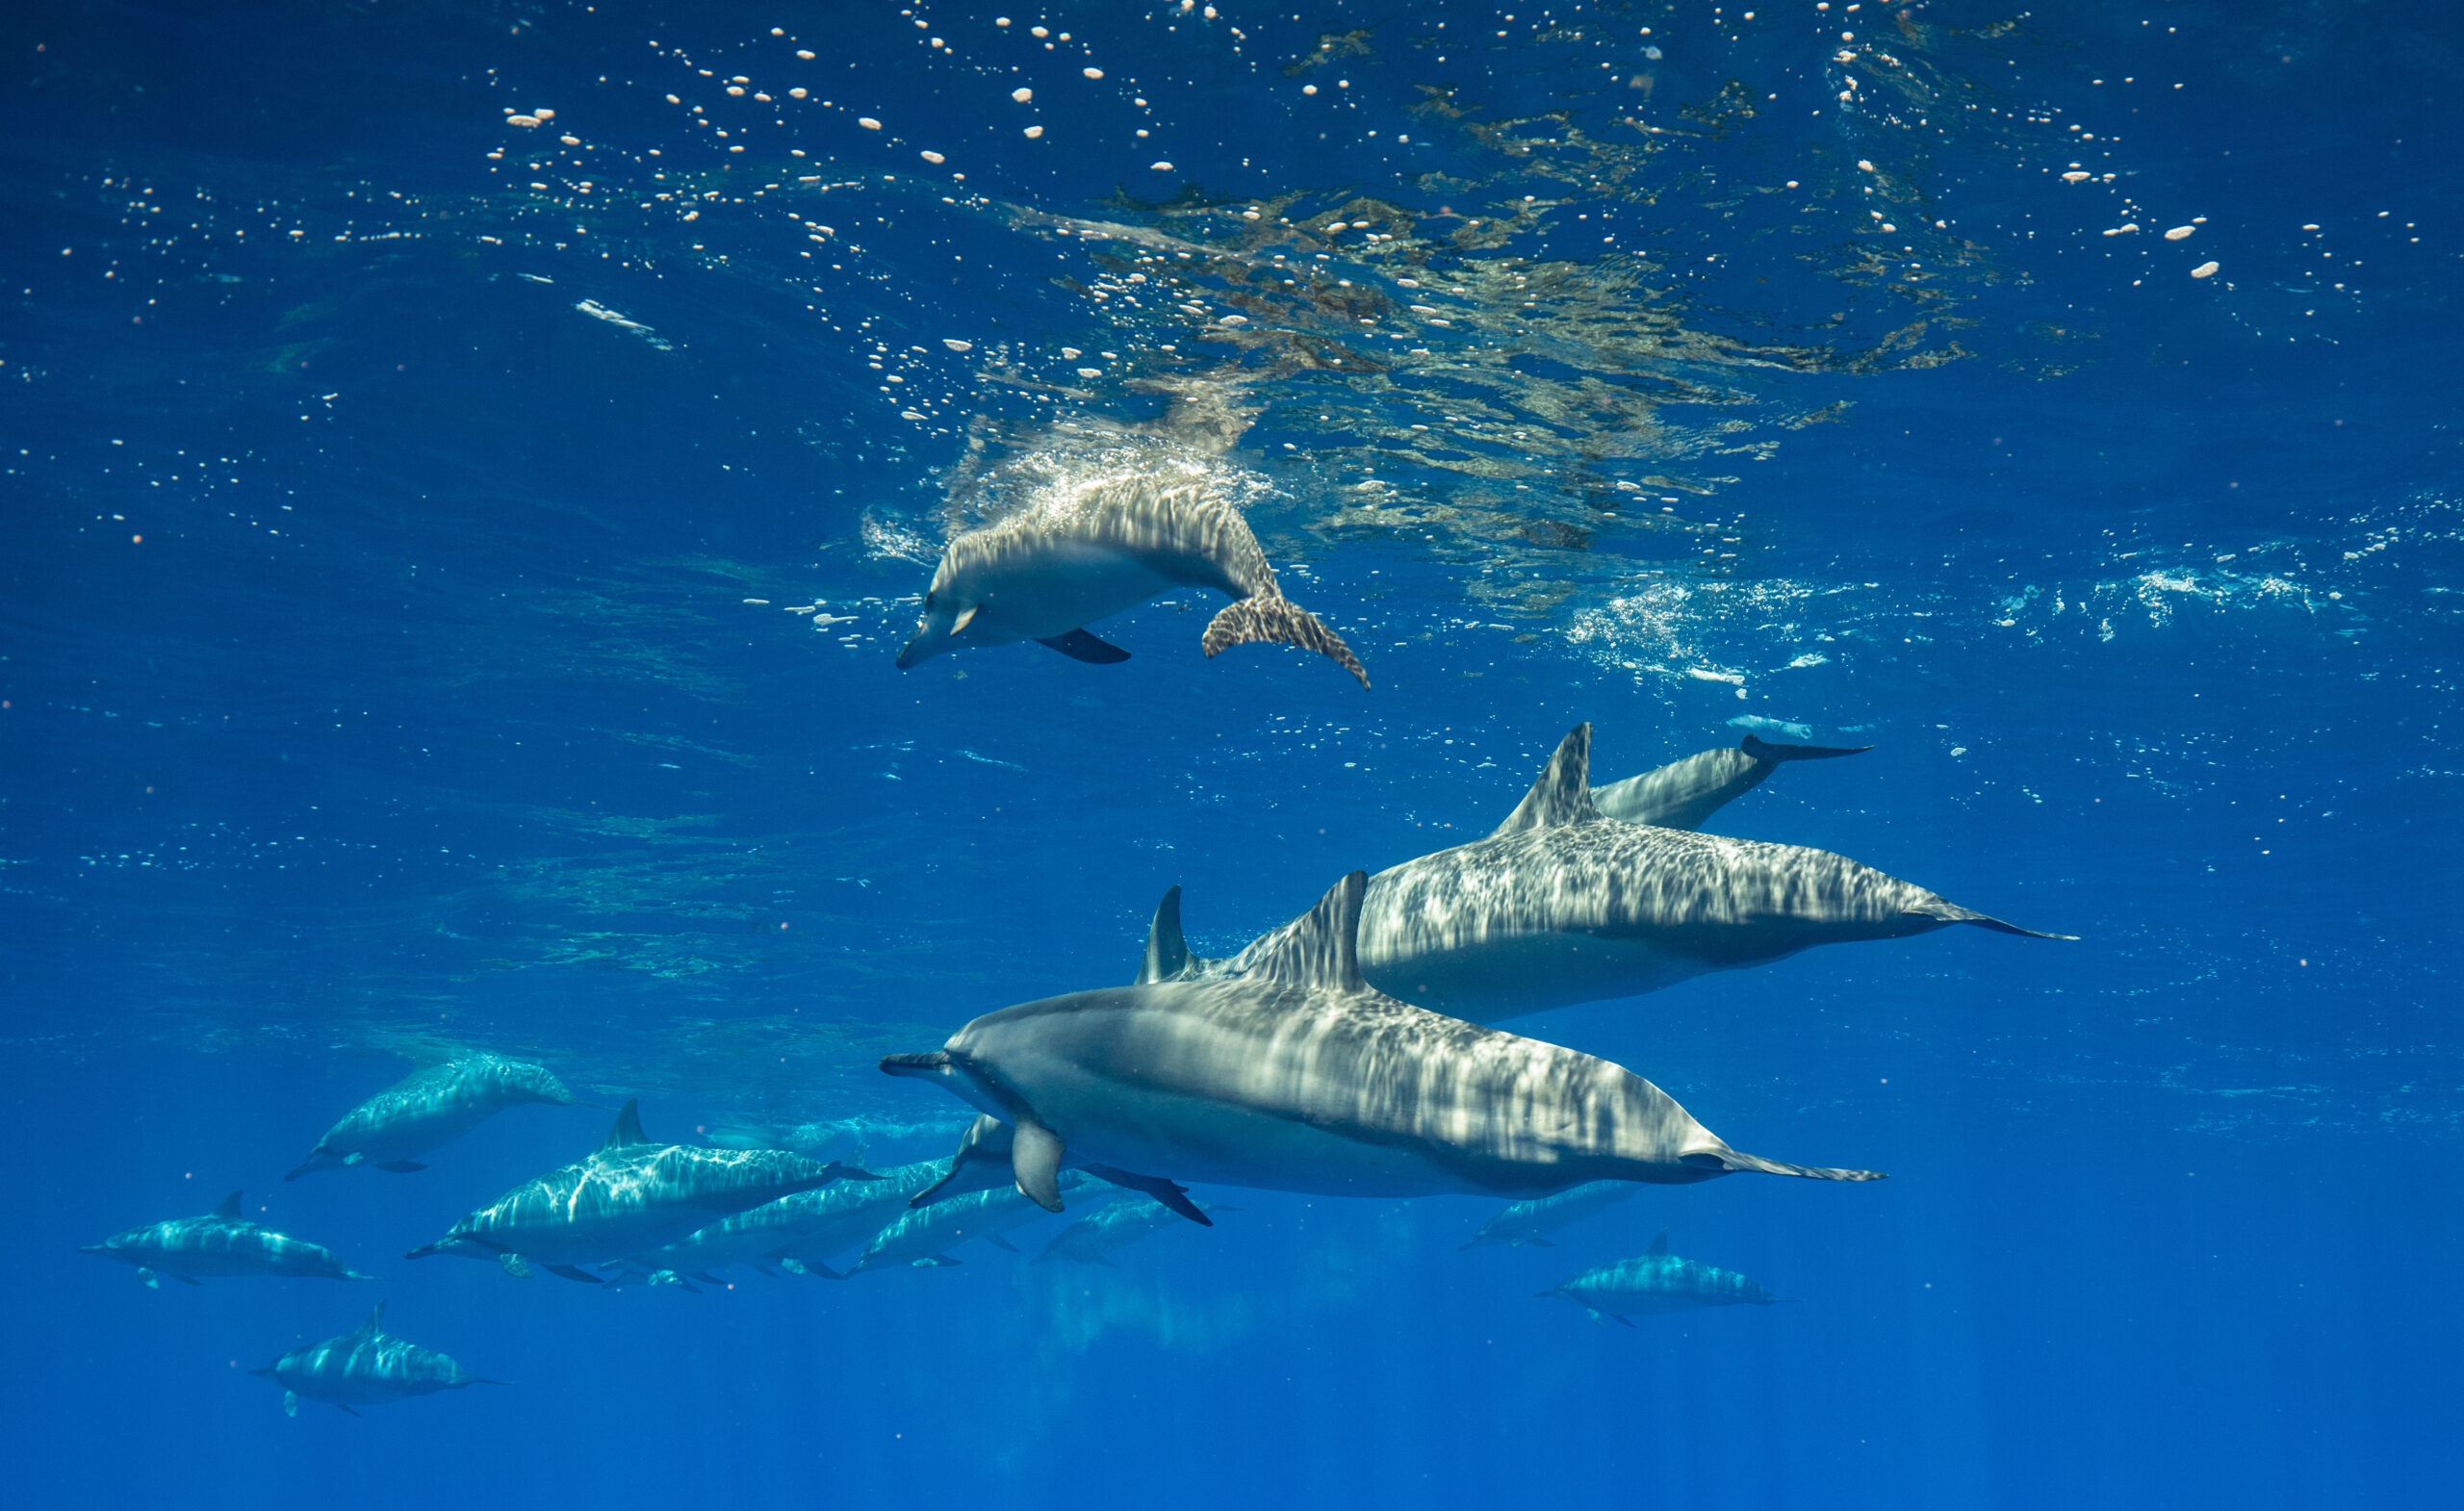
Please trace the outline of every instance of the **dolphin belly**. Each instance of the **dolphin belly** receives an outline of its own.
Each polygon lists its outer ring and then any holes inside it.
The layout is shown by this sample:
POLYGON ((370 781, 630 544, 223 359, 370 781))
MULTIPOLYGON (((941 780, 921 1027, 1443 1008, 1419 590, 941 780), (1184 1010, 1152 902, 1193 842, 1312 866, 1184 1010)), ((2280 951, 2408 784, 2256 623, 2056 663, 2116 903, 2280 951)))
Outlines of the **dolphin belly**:
POLYGON ((1100 544, 1063 538, 1052 540, 1034 554, 1005 562, 1000 569, 967 584, 983 604, 962 636, 967 643, 994 644, 1053 638, 1134 606, 1175 583, 1138 558, 1100 544))
POLYGON ((1530 933, 1470 943, 1429 946, 1380 933, 1374 940, 1365 927, 1360 957, 1362 973, 1375 988, 1398 999, 1476 1022, 1492 1022, 1584 1002, 1647 993, 1729 966, 1650 937, 1615 938, 1579 932, 1530 933))

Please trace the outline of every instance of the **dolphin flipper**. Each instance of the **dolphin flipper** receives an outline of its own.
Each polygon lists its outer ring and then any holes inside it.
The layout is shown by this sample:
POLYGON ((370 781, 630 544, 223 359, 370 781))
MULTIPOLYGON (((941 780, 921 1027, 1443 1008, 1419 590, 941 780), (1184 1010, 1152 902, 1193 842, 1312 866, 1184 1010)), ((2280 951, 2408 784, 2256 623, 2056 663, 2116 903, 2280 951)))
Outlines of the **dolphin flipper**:
POLYGON ((337 1409, 357 1419, 362 1415, 349 1405, 340 1402, 333 1402, 337 1409))
POLYGON ((1210 659, 1232 645, 1252 642, 1280 642, 1319 653, 1340 663, 1367 688, 1372 685, 1359 660, 1338 635, 1313 614, 1274 592, 1233 602, 1217 614, 1202 635, 1201 650, 1210 659))
POLYGON ((1014 1183, 1019 1192, 1049 1212, 1058 1213, 1064 1210, 1057 1182, 1064 1158, 1064 1146, 1058 1135, 1039 1124, 1021 1118, 1015 1122, 1012 1157, 1014 1183))
POLYGON ((1130 653, 1098 638, 1081 627, 1058 637, 1039 638, 1038 642, 1076 660, 1091 664, 1116 664, 1130 658, 1130 653))

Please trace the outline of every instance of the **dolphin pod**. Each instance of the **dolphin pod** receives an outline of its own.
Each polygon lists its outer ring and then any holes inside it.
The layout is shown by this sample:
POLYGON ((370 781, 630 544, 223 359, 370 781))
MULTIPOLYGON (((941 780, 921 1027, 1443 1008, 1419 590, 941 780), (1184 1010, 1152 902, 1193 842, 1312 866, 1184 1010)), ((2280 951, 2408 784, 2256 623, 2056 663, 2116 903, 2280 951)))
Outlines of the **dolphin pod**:
POLYGON ((1703 1308, 1741 1304, 1770 1305, 1781 1299, 1747 1276, 1670 1254, 1666 1231, 1657 1236, 1646 1256, 1596 1267, 1536 1295, 1560 1296, 1585 1308, 1595 1324, 1610 1318, 1630 1328, 1630 1315, 1660 1315, 1703 1308))
POLYGON ((1682 1185, 1744 1170, 1846 1182, 1882 1178, 1874 1172, 1789 1165, 1734 1150, 1653 1084, 1607 1061, 1420 1009, 1373 990, 1355 962, 1366 874, 1353 871, 1234 979, 1148 983, 1079 992, 1001 1010, 965 1024, 938 1051, 885 1057, 886 1073, 935 1080, 962 1100, 1014 1125, 1015 1189, 1051 1212, 1063 1210, 1056 1177, 1071 1160, 1166 1173, 1168 1179, 1330 1194, 1402 1196, 1455 1192, 1538 1197, 1599 1179, 1682 1185))
POLYGON ((565 1278, 599 1284, 601 1278, 578 1267, 662 1247, 715 1220, 858 1172, 782 1151, 711 1149, 653 1143, 642 1131, 636 1102, 627 1101, 603 1146, 589 1157, 525 1183, 459 1220, 445 1238, 408 1252, 410 1259, 477 1247, 497 1254, 510 1274, 532 1263, 565 1278))
POLYGON ((467 1135, 500 1111, 532 1102, 571 1107, 578 1101, 545 1066, 488 1054, 475 1054, 417 1070, 360 1104, 326 1132, 307 1160, 285 1175, 286 1183, 314 1172, 367 1165, 398 1174, 425 1168, 416 1158, 467 1135))
MULTIPOLYGON (((1961 923, 2032 938, 2069 938, 2013 926, 1842 856, 1804 847, 1734 839, 1608 817, 1588 783, 1591 727, 1585 723, 1569 733, 1520 805, 1490 836, 1383 870, 1370 881, 1360 926, 1360 968, 1370 984, 1392 996, 1484 1023, 1578 1003, 1648 993, 1709 972, 1767 964, 1816 945, 1904 937, 1961 923)), ((1762 778, 1772 747, 1751 740, 1725 776, 1713 751, 1622 783, 1621 806, 1697 821, 1762 778)), ((1177 887, 1158 909, 1140 980, 1238 977, 1280 947, 1272 932, 1223 960, 1193 956, 1180 935, 1177 887)))
POLYGON ((269 1367, 248 1371, 251 1375, 270 1377, 285 1387, 283 1410, 295 1418, 301 1398, 325 1402, 356 1418, 355 1406, 382 1403, 473 1385, 504 1383, 472 1375, 451 1357, 382 1332, 383 1302, 379 1301, 357 1330, 284 1353, 269 1367))
POLYGON ((1128 659, 1128 653, 1094 636, 1084 627, 1176 585, 1218 589, 1235 600, 1217 614, 1202 634, 1201 650, 1210 658, 1236 643, 1279 641, 1326 655, 1369 686, 1368 675, 1343 639, 1315 616, 1284 597, 1270 565, 1238 508, 1199 479, 1151 466, 1134 466, 1055 489, 989 526, 958 535, 948 545, 925 598, 917 631, 896 658, 903 671, 949 650, 1034 640, 1081 661, 1103 664, 1128 659))
POLYGON ((267 1229, 242 1216, 242 1192, 234 1191, 209 1215, 163 1221, 121 1233, 99 1243, 80 1248, 137 1267, 140 1277, 149 1289, 159 1289, 159 1274, 193 1285, 202 1277, 270 1276, 370 1280, 376 1278, 349 1268, 325 1247, 267 1229))

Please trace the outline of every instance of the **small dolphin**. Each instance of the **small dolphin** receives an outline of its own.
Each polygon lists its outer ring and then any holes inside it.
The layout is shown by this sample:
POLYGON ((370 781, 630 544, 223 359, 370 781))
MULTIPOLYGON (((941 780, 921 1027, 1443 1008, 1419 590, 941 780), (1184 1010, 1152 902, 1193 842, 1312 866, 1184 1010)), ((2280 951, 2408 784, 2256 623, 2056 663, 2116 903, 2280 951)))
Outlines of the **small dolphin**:
POLYGON ((878 1183, 835 1186, 784 1199, 796 1212, 793 1232, 762 1256, 791 1273, 813 1274, 834 1279, 846 1278, 828 1263, 833 1257, 863 1247, 906 1215, 910 1198, 946 1177, 949 1164, 937 1160, 913 1163, 885 1170, 878 1183))
POLYGON ((285 1387, 284 1412, 295 1418, 301 1398, 326 1402, 356 1418, 355 1406, 377 1404, 481 1383, 503 1384, 471 1374, 449 1356, 383 1333, 380 1325, 385 1303, 379 1301, 357 1331, 286 1352, 270 1366, 249 1371, 252 1375, 271 1377, 285 1387))
POLYGON ((1274 574, 1241 512, 1200 479, 1151 465, 1129 467, 1054 489, 992 525, 959 535, 950 544, 925 597, 917 632, 896 658, 903 671, 951 649, 1035 640, 1081 661, 1113 664, 1129 653, 1093 636, 1084 627, 1176 585, 1218 589, 1235 599, 1206 627, 1200 648, 1208 658, 1240 642, 1275 641, 1321 653, 1370 684, 1358 659, 1331 628, 1283 596, 1274 574))
POLYGON ((512 1189, 490 1205, 466 1215, 444 1239, 408 1252, 407 1258, 464 1251, 472 1245, 495 1251, 510 1274, 531 1262, 562 1277, 598 1284, 602 1281, 579 1267, 664 1246, 715 1220, 857 1172, 780 1151, 742 1151, 654 1144, 642 1131, 636 1102, 628 1100, 602 1147, 589 1157, 512 1189))
MULTIPOLYGON (((1147 1196, 1126 1193, 1055 1236, 1031 1263, 1040 1264, 1064 1257, 1084 1264, 1116 1268, 1110 1255, 1121 1247, 1165 1229, 1176 1226, 1184 1216, 1147 1196)), ((1214 1212, 1235 1210, 1217 1204, 1204 1204, 1200 1209, 1203 1219, 1214 1212)))
POLYGON ((416 1159, 468 1134, 500 1111, 527 1102, 573 1106, 578 1100, 544 1066, 489 1054, 475 1054, 415 1071, 359 1105, 329 1129, 307 1160, 283 1177, 287 1182, 318 1171, 368 1165, 398 1174, 425 1168, 416 1159))
POLYGON ((1671 1255, 1666 1231, 1657 1235, 1647 1256, 1598 1267, 1536 1295, 1562 1296, 1585 1308, 1596 1324, 1609 1318, 1630 1327, 1630 1314, 1659 1315, 1702 1308, 1741 1304, 1770 1305, 1781 1299, 1744 1275, 1671 1255))
POLYGON ((270 1276, 325 1278, 363 1281, 376 1278, 349 1268, 325 1247, 276 1233, 241 1216, 242 1191, 234 1191, 208 1216, 167 1220, 125 1232, 79 1251, 105 1255, 135 1267, 147 1288, 159 1289, 158 1273, 192 1285, 200 1277, 270 1276))
POLYGON ((1835 758, 1866 753, 1872 747, 1839 748, 1768 743, 1749 733, 1738 746, 1707 750, 1635 777, 1591 788, 1592 803, 1604 817, 1656 827, 1689 831, 1698 830, 1710 814, 1758 785, 1784 762, 1835 758))
POLYGON ((1492 1244, 1515 1246, 1554 1246, 1548 1235, 1626 1200, 1638 1192, 1638 1188, 1627 1183, 1602 1182, 1578 1187, 1547 1197, 1511 1204, 1491 1217, 1462 1249, 1492 1244))
MULTIPOLYGON (((939 1182, 916 1194, 908 1205, 916 1208, 971 1191, 1014 1185, 1015 1178, 1012 1160, 1015 1128, 988 1114, 981 1114, 968 1128, 950 1163, 950 1170, 939 1182)), ((1168 1180, 1133 1174, 1098 1164, 1070 1160, 1064 1165, 1131 1191, 1142 1192, 1170 1211, 1200 1225, 1213 1226, 1203 1210, 1188 1198, 1185 1188, 1168 1180)))
MULTIPOLYGON (((1003 1235, 1047 1215, 1045 1208, 1011 1188, 978 1191, 911 1210, 878 1235, 860 1257, 849 1274, 904 1267, 931 1268, 960 1264, 945 1251, 965 1239, 980 1239, 1007 1251, 1017 1251, 1003 1235)), ((1091 1185, 1091 1178, 1075 1170, 1056 1175, 1056 1191, 1080 1192, 1091 1185)))
POLYGON ((1138 985, 1086 991, 1000 1010, 966 1024, 937 1052, 886 1056, 886 1073, 933 1079, 962 1099, 1013 1124, 1015 1186, 1050 1212, 1063 1210, 1055 1179, 1072 1160, 1171 1174, 1177 1180, 1320 1193, 1398 1196, 1461 1191, 1530 1198, 1600 1179, 1683 1185, 1744 1169, 1827 1180, 1878 1180, 1873 1172, 1795 1166, 1732 1150, 1654 1085, 1607 1061, 1424 1011, 1375 992, 1359 975, 1354 950, 1367 876, 1352 872, 1236 979, 1138 985))

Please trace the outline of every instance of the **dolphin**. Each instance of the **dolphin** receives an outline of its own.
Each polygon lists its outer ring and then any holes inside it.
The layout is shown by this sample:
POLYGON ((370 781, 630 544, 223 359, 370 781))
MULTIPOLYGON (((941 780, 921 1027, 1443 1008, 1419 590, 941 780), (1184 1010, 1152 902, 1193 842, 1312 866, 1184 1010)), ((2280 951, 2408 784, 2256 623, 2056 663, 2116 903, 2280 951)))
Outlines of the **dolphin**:
MULTIPOLYGON (((852 1274, 901 1267, 931 1268, 960 1264, 945 1251, 963 1239, 981 1239, 1001 1248, 1015 1251, 1003 1235, 1045 1216, 1047 1208, 1016 1191, 1005 1188, 976 1191, 909 1211, 873 1239, 848 1273, 852 1274)), ((1078 1171, 1055 1171, 1055 1211, 1060 1191, 1080 1192, 1091 1183, 1090 1177, 1078 1171)))
POLYGON ((1782 1299, 1746 1276, 1670 1254, 1666 1231, 1658 1234, 1647 1255, 1595 1268, 1536 1295, 1562 1296, 1585 1308, 1596 1324, 1610 1317, 1630 1328, 1630 1314, 1659 1315, 1707 1307, 1746 1304, 1770 1305, 1782 1299))
POLYGON ((653 1143, 642 1131, 636 1101, 627 1101, 602 1147, 588 1157, 515 1188, 459 1220, 444 1239, 408 1252, 410 1259, 480 1247, 494 1251, 510 1274, 531 1262, 567 1279, 603 1283, 579 1266, 665 1246, 712 1221, 858 1172, 781 1151, 722 1150, 653 1143))
POLYGON ((385 1303, 379 1301, 357 1330, 282 1354, 271 1366, 248 1371, 253 1375, 271 1377, 285 1387, 284 1412, 295 1418, 301 1398, 326 1402, 356 1418, 355 1406, 376 1404, 483 1383, 503 1384, 471 1374, 449 1356, 384 1333, 380 1327, 385 1303))
POLYGON ((1063 1210, 1056 1179, 1065 1163, 1091 1161, 1188 1181, 1329 1194, 1398 1196, 1461 1192, 1534 1198, 1600 1179, 1680 1185, 1747 1170, 1832 1180, 1877 1180, 1877 1173, 1793 1165, 1732 1150, 1653 1084, 1604 1060, 1421 1010, 1375 991, 1360 975, 1354 946, 1368 877, 1353 871, 1237 978, 1099 988, 1003 1009, 965 1024, 937 1052, 886 1056, 886 1073, 928 1079, 1015 1128, 1013 1164, 1017 1190, 1050 1211, 1063 1210))
POLYGON ((425 1168, 416 1159, 468 1134, 498 1112, 529 1102, 572 1106, 578 1100, 544 1066, 483 1053, 419 1069, 361 1103, 325 1133, 309 1158, 283 1177, 288 1182, 318 1171, 367 1165, 398 1174, 425 1168))
MULTIPOLYGON (((1588 784, 1590 725, 1570 731, 1521 805, 1491 836, 1388 868, 1370 881, 1360 926, 1359 961, 1369 983, 1397 998, 1486 1023, 1582 1002, 1644 994, 1708 972, 1766 964, 1819 944, 1903 937, 1961 923, 2031 938, 2071 939, 2011 925, 1837 854, 1808 848, 1728 838, 1608 818, 1599 811, 1588 784)), ((1177 887, 1159 905, 1139 980, 1238 978, 1280 949, 1281 930, 1263 935, 1233 957, 1214 960, 1192 955, 1180 935, 1177 887)))
MULTIPOLYGON (((1012 1159, 1015 1131, 1012 1125, 988 1114, 980 1114, 965 1133, 943 1179, 913 1196, 908 1205, 916 1208, 974 1191, 1012 1186, 1014 1180, 1012 1159)), ((1188 1198, 1185 1188, 1168 1180, 1133 1174, 1103 1165, 1068 1160, 1064 1167, 1079 1169, 1124 1189, 1143 1192, 1173 1213, 1201 1225, 1213 1226, 1203 1210, 1188 1198)))
MULTIPOLYGON (((1040 1264, 1064 1257, 1085 1264, 1116 1268, 1109 1255, 1127 1244, 1177 1224, 1182 1215, 1153 1199, 1135 1194, 1124 1194, 1056 1235, 1031 1263, 1040 1264)), ((1205 1204, 1200 1214, 1234 1210, 1219 1204, 1205 1204)))
POLYGON ((1217 613, 1201 637, 1201 650, 1210 658, 1235 643, 1274 640, 1317 652, 1338 662, 1368 687, 1368 676, 1345 642, 1317 617, 1284 598, 1275 575, 1240 511, 1200 478, 1149 463, 1134 464, 1043 490, 1034 500, 990 525, 952 539, 925 597, 917 632, 896 658, 903 671, 952 649, 1035 640, 1081 661, 1102 664, 1126 660, 1128 653, 1094 636, 1084 626, 1177 586, 1219 589, 1235 601, 1217 613))
POLYGON ((1602 816, 1632 823, 1686 831, 1698 830, 1710 814, 1758 785, 1784 762, 1835 758, 1866 753, 1871 747, 1842 748, 1769 743, 1749 732, 1738 746, 1705 751, 1640 775, 1590 789, 1593 803, 1602 816))
POLYGON ((777 1274, 771 1260, 782 1248, 810 1236, 832 1217, 831 1202, 854 1191, 860 1203, 862 1186, 885 1184, 889 1178, 851 1168, 842 1170, 841 1179, 852 1184, 796 1192, 705 1226, 666 1246, 600 1266, 601 1271, 657 1284, 676 1284, 691 1291, 688 1279, 725 1286, 714 1272, 732 1265, 748 1264, 767 1274, 777 1274))
POLYGON ((846 1278, 827 1262, 834 1257, 866 1245, 907 1214, 909 1199, 945 1178, 949 1164, 937 1160, 918 1162, 886 1169, 878 1183, 837 1186, 783 1199, 796 1214, 795 1230, 761 1256, 790 1272, 846 1278))
POLYGON ((1513 1203, 1491 1217, 1462 1249, 1492 1244, 1515 1246, 1554 1246, 1549 1235, 1637 1194, 1637 1188, 1629 1184, 1603 1182, 1578 1187, 1547 1197, 1513 1203))
POLYGON ((210 1215, 164 1221, 120 1233, 98 1244, 81 1246, 81 1252, 97 1253, 136 1267, 146 1287, 159 1290, 159 1275, 196 1285, 198 1277, 271 1276, 326 1278, 362 1281, 377 1278, 349 1268, 325 1247, 280 1234, 244 1219, 241 1214, 242 1191, 234 1191, 210 1215))

